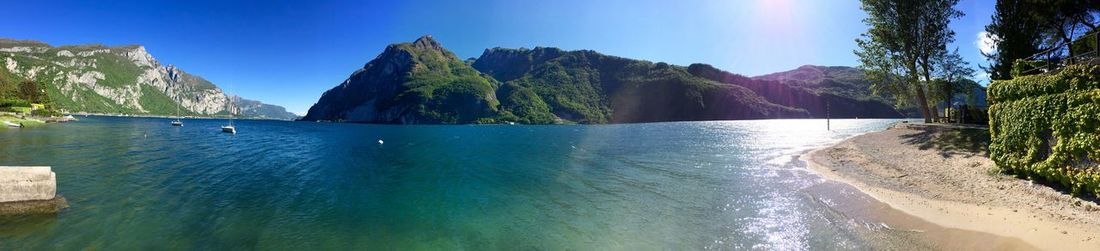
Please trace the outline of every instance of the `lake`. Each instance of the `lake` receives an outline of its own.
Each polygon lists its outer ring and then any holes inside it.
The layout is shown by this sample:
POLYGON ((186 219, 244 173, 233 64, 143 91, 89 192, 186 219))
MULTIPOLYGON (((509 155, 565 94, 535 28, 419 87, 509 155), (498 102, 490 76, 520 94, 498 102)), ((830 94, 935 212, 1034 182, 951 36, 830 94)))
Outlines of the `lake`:
POLYGON ((867 244, 859 234, 868 224, 834 212, 811 188, 826 182, 795 158, 808 150, 826 146, 857 134, 884 129, 899 120, 833 120, 828 132, 825 120, 768 120, 548 126, 500 125, 408 126, 269 121, 237 121, 238 135, 220 133, 224 120, 185 120, 185 127, 169 127, 169 119, 88 117, 75 122, 35 128, 0 130, 0 165, 52 165, 59 183, 58 194, 66 198, 71 207, 55 215, 0 217, 0 249, 229 249, 246 248, 269 249, 568 249, 591 250, 624 249, 861 249, 867 244))

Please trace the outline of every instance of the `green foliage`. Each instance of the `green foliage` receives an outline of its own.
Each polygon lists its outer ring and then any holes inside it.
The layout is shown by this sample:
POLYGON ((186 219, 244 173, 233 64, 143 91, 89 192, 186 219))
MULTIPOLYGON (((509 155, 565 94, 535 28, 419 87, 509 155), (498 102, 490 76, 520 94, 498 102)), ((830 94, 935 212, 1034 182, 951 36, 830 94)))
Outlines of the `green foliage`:
POLYGON ((697 75, 685 67, 605 55, 591 51, 564 51, 555 48, 513 49, 495 48, 487 51, 473 64, 477 69, 505 82, 496 92, 501 101, 500 117, 502 121, 511 121, 523 123, 583 123, 588 124, 690 120, 795 117, 807 117, 807 111, 772 103, 744 86, 720 82, 720 74, 712 74, 707 77, 697 75))
POLYGON ((138 76, 142 74, 142 69, 127 59, 119 55, 108 53, 100 53, 95 55, 97 67, 96 70, 104 74, 104 79, 97 81, 97 84, 117 88, 135 84, 137 81, 138 76))
POLYGON ((478 122, 480 118, 496 116, 496 109, 499 104, 494 93, 496 83, 472 68, 467 63, 460 60, 451 52, 432 46, 436 43, 428 38, 414 43, 406 43, 394 45, 396 57, 407 57, 411 59, 411 68, 404 76, 400 86, 404 89, 393 99, 396 104, 415 104, 417 114, 428 122, 446 123, 446 124, 478 122))
POLYGON ((45 109, 34 110, 29 113, 33 116, 44 117, 52 117, 61 116, 62 114, 55 109, 52 108, 52 107, 48 107, 45 109))
POLYGON ((1100 88, 1100 70, 1095 67, 1083 65, 1076 65, 1067 67, 1053 74, 1024 76, 1008 81, 996 81, 991 85, 987 91, 991 102, 995 103, 1011 101, 1045 95, 1084 91, 1100 88))
POLYGON ((540 101, 532 101, 522 107, 536 109, 529 113, 525 111, 512 111, 516 116, 521 116, 520 120, 539 121, 547 120, 539 110, 531 105, 536 106, 540 103, 546 104, 557 114, 568 119, 583 123, 606 123, 611 121, 611 111, 609 102, 605 100, 598 88, 599 84, 599 73, 588 65, 572 65, 582 60, 578 54, 554 60, 540 66, 522 78, 508 82, 518 86, 528 87, 535 94, 540 97, 540 101), (524 118, 521 114, 525 114, 533 116, 524 118))
POLYGON ((20 99, 0 99, 0 107, 29 107, 31 106, 31 102, 26 100, 20 99))
POLYGON ((1001 167, 1011 172, 1029 177, 1058 183, 1067 188, 1075 195, 1100 195, 1100 167, 1096 162, 1100 157, 1100 115, 1100 66, 1071 66, 1055 74, 1025 76, 1010 80, 993 81, 989 89, 989 97, 993 104, 990 108, 990 128, 992 139, 990 150, 992 159, 1001 167))
POLYGON ((1040 60, 1036 60, 1016 59, 1012 66, 1011 75, 1013 77, 1018 77, 1037 74, 1043 72, 1042 70, 1049 64, 1044 61, 1040 60))
POLYGON ((1098 33, 1100 30, 1097 31, 1093 31, 1083 36, 1072 42, 1070 46, 1070 50, 1073 55, 1079 55, 1087 53, 1093 53, 1092 57, 1096 57, 1100 56, 1095 54, 1100 52, 1100 48, 1098 48, 1098 33))
POLYGON ((500 121, 516 122, 524 124, 551 124, 555 123, 555 117, 551 111, 550 107, 532 90, 518 85, 514 83, 510 83, 502 86, 498 92, 498 96, 501 100, 501 111, 500 121))
MULTIPOLYGON (((992 64, 984 68, 994 80, 1005 80, 1017 76, 1017 60, 1026 59, 1037 54, 1057 58, 1064 54, 1064 45, 1069 44, 1080 35, 1096 29, 1097 14, 1100 14, 1100 2, 1075 0, 997 0, 992 21, 984 30, 996 41, 996 51, 984 55, 992 64)), ((1085 48, 1069 48, 1075 52, 1083 52, 1085 48)), ((1072 44, 1071 47, 1083 45, 1072 44)))
POLYGON ((931 108, 925 92, 925 85, 936 78, 952 79, 951 75, 954 71, 943 72, 944 77, 936 74, 938 69, 958 68, 963 63, 957 53, 947 51, 947 45, 954 41, 954 33, 948 26, 951 20, 962 16, 964 14, 954 8, 959 0, 930 0, 922 1, 900 0, 862 0, 862 9, 869 15, 862 21, 870 27, 856 41, 859 48, 855 53, 860 59, 861 67, 875 84, 871 88, 878 94, 888 94, 894 96, 899 108, 915 98, 916 104, 921 110, 926 122, 930 122, 935 112, 931 108))
MULTIPOLYGON (((151 86, 140 85, 141 95, 138 100, 143 110, 144 110, 149 114, 170 114, 174 115, 176 111, 176 101, 151 86)), ((184 109, 180 109, 181 116, 190 114, 184 109)))

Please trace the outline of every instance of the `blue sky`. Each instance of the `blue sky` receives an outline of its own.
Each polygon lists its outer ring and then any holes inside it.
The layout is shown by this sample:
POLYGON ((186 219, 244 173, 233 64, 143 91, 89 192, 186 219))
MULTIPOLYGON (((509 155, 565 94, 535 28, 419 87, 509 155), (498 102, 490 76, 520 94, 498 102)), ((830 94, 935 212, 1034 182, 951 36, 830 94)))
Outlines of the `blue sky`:
MULTIPOLYGON (((410 41, 428 33, 463 58, 478 57, 485 48, 546 46, 567 49, 590 49, 612 55, 676 64, 707 63, 731 72, 752 76, 793 69, 805 64, 856 66, 854 39, 865 29, 858 0, 759 0, 691 1, 585 0, 539 1, 529 0, 395 1, 76 1, 8 1, 0 11, 0 37, 37 40, 56 45, 99 43, 109 45, 142 44, 162 63, 175 65, 191 73, 203 76, 234 94, 286 107, 292 112, 303 114, 322 94, 379 54, 387 44, 410 41)), ((957 7, 967 15, 952 23, 960 53, 975 67, 986 62, 978 51, 977 36, 989 22, 995 0, 962 0, 957 7)), ((982 76, 977 77, 983 84, 989 81, 982 76)))

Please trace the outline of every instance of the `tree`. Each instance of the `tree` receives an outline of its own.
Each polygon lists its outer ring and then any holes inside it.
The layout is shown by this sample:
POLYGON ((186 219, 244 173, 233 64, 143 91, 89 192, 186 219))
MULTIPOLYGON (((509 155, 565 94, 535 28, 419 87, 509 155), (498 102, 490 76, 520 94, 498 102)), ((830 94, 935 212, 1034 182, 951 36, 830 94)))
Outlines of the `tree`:
POLYGON ((928 86, 936 77, 936 70, 948 54, 947 45, 954 41, 954 33, 948 26, 951 20, 962 16, 963 13, 953 8, 959 0, 934 0, 922 1, 900 0, 862 0, 862 8, 869 16, 862 21, 870 27, 856 41, 859 48, 854 52, 861 60, 860 67, 873 82, 872 89, 875 93, 886 93, 894 96, 900 105, 910 102, 918 107, 927 123, 939 115, 935 109, 931 109, 926 91, 928 86))
POLYGON ((45 99, 45 95, 39 85, 34 81, 27 80, 20 83, 19 88, 19 98, 35 103, 44 103, 45 99))
POLYGON ((996 50, 990 53, 983 52, 984 56, 993 63, 982 67, 993 80, 1011 79, 1012 67, 1016 60, 1023 59, 1042 53, 1054 60, 1059 60, 1066 52, 1060 49, 1080 36, 1097 29, 1097 15, 1100 11, 1100 1, 1090 0, 998 0, 995 6, 995 12, 992 17, 992 21, 985 29, 989 37, 996 45, 996 50))
POLYGON ((928 83, 929 87, 929 98, 936 104, 942 102, 949 107, 956 94, 971 94, 976 83, 972 85, 975 81, 970 80, 974 73, 974 69, 967 66, 968 64, 958 53, 958 48, 949 53, 941 55, 936 58, 935 71, 936 79, 928 83))

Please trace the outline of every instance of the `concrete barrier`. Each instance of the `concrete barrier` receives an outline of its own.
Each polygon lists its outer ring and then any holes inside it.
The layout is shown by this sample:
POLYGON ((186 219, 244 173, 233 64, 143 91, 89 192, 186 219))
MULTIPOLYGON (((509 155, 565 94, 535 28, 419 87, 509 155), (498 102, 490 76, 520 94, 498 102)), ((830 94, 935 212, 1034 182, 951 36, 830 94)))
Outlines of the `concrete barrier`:
POLYGON ((48 166, 23 167, 16 167, 0 166, 0 203, 9 202, 44 200, 50 200, 55 198, 57 186, 55 175, 48 166))
POLYGON ((55 175, 48 166, 26 167, 20 167, 0 166, 0 215, 23 214, 56 213, 69 206, 63 197, 56 195, 57 188, 55 175))

